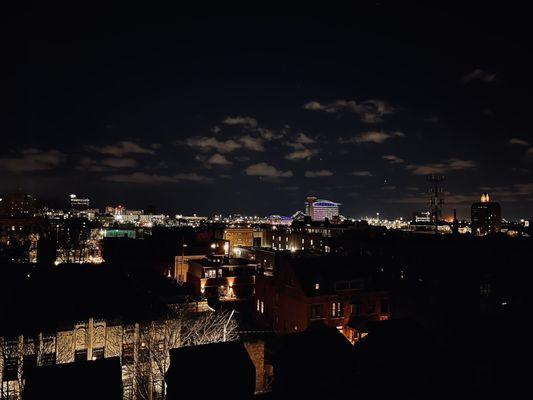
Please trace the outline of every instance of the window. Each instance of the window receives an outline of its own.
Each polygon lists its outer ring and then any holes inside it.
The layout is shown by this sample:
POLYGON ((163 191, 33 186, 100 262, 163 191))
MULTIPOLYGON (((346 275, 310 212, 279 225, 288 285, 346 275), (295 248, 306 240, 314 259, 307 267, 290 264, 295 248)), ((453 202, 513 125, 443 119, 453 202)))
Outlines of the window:
POLYGON ((310 240, 310 245, 313 246, 314 242, 313 243, 313 239, 310 240))
POLYGON ((323 305, 321 304, 315 304, 317 305, 312 305, 311 310, 311 318, 314 319, 322 319, 323 317, 323 305))
POLYGON ((491 291, 491 284, 489 283, 483 283, 480 287, 480 293, 483 297, 484 296, 490 295, 491 291))
POLYGON ((342 302, 335 302, 331 303, 331 317, 335 318, 339 318, 343 316, 343 313, 342 302))
POLYGON ((256 309, 258 313, 259 311, 260 313, 260 303, 261 303, 259 299, 257 299, 256 309))
POLYGON ((37 354, 28 354, 23 357, 23 373, 27 373, 29 369, 33 368, 33 367, 37 366, 37 354))
POLYGON ((357 302, 358 303, 352 303, 351 306, 351 314, 354 315, 360 315, 361 313, 361 304, 357 302))
POLYGON ((371 303, 367 305, 367 312, 368 314, 372 314, 375 313, 375 304, 371 303))
POLYGON ((139 361, 144 363, 149 361, 150 355, 149 350, 145 343, 141 343, 141 344, 139 347, 138 355, 139 361))
POLYGON ((205 277, 208 278, 216 278, 216 270, 214 269, 208 269, 206 270, 205 271, 205 277))
POLYGON ((133 383, 132 379, 127 379, 129 380, 125 380, 123 384, 123 396, 124 400, 132 400, 133 398, 133 383))
POLYGON ((324 248, 325 253, 331 253, 331 247, 327 245, 325 245, 324 248))
POLYGON ((135 325, 124 325, 123 330, 125 335, 133 335, 135 331, 135 325))
POLYGON ((382 299, 380 304, 381 308, 380 310, 381 314, 388 314, 389 312, 389 303, 388 299, 382 299))
POLYGON ((319 290, 320 288, 320 284, 319 283, 315 283, 315 290, 319 290))
POLYGON ((104 348, 94 348, 92 354, 92 359, 94 360, 103 359, 104 357, 104 348))
POLYGON ((83 362, 87 361, 87 349, 84 349, 80 350, 76 350, 75 353, 74 361, 77 362, 83 362))
POLYGON ((354 281, 350 281, 350 288, 353 289, 363 289, 364 286, 362 281, 356 280, 352 280, 354 281))
POLYGON ((6 357, 4 360, 3 379, 5 381, 11 381, 18 380, 18 356, 14 356, 10 357, 6 357))
POLYGON ((264 314, 264 302, 262 301, 261 300, 260 309, 261 314, 264 314))
POLYGON ((133 343, 125 343, 123 344, 122 355, 122 364, 125 365, 133 365, 134 363, 134 350, 133 343))
POLYGON ((335 290, 339 291, 344 290, 348 290, 350 285, 348 281, 338 281, 340 282, 335 282, 335 290))
POLYGON ((48 366, 55 365, 56 361, 56 354, 54 353, 44 353, 41 358, 41 364, 44 366, 48 366))

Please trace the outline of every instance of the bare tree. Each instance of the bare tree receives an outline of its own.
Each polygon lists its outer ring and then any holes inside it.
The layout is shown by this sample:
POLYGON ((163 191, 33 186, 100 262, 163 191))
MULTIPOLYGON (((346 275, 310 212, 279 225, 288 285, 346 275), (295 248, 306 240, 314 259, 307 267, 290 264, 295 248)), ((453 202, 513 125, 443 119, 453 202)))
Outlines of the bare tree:
POLYGON ((7 399, 19 397, 22 390, 22 370, 20 353, 21 343, 19 336, 13 337, 0 337, 0 399, 7 399))
POLYGON ((190 346, 221 342, 225 339, 227 341, 232 341, 237 339, 238 335, 237 331, 238 327, 237 322, 232 317, 230 311, 217 311, 219 312, 204 313, 195 315, 191 315, 187 318, 183 318, 184 322, 182 329, 181 346, 190 346))
POLYGON ((178 347, 220 342, 225 338, 229 341, 237 339, 237 322, 230 318, 230 313, 225 311, 215 312, 194 313, 183 307, 176 310, 165 319, 144 324, 140 324, 137 338, 133 341, 133 335, 125 341, 124 336, 119 340, 123 341, 122 346, 128 346, 131 350, 135 349, 136 357, 126 360, 123 352, 122 364, 124 371, 124 378, 129 381, 128 386, 134 387, 137 399, 152 400, 165 397, 166 389, 164 381, 164 376, 170 365, 170 350, 178 347))

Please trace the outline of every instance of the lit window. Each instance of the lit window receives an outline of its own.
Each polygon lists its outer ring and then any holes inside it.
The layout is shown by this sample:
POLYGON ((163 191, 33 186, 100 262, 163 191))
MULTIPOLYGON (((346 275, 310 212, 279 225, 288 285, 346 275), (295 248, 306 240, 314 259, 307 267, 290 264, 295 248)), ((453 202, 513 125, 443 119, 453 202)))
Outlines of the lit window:
POLYGON ((310 245, 313 245, 313 239, 310 240, 310 245))
POLYGON ((332 303, 331 304, 331 316, 334 318, 338 318, 343 316, 342 302, 334 302, 332 303))
POLYGON ((257 299, 257 303, 256 307, 258 312, 260 311, 260 301, 261 300, 257 299))
POLYGON ((315 283, 315 290, 319 290, 320 288, 320 284, 319 283, 315 283))
POLYGON ((261 314, 264 314, 264 303, 265 302, 261 301, 261 311, 260 309, 261 314))

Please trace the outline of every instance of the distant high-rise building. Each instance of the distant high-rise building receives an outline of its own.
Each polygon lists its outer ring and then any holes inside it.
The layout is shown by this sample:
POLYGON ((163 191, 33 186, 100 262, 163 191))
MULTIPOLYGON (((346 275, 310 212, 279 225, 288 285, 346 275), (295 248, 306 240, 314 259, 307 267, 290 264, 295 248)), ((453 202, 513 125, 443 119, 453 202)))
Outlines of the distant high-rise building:
POLYGON ((488 193, 483 193, 479 202, 473 203, 471 209, 471 230, 474 235, 485 235, 500 231, 501 221, 501 208, 499 203, 491 202, 488 193))
POLYGON ((70 194, 70 207, 72 211, 84 211, 88 209, 89 209, 90 203, 90 199, 86 197, 80 197, 75 194, 70 194))
POLYGON ((310 216, 312 221, 323 221, 327 218, 328 220, 332 220, 334 216, 339 216, 339 209, 340 203, 333 202, 329 200, 319 199, 315 197, 310 196, 306 198, 305 208, 306 214, 310 216))

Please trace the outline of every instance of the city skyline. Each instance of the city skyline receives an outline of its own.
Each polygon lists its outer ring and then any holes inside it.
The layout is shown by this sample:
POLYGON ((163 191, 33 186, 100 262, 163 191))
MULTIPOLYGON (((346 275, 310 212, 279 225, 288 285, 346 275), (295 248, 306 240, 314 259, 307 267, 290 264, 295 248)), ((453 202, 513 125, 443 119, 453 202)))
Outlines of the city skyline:
POLYGON ((162 14, 142 17, 137 13, 117 31, 112 12, 97 24, 79 12, 67 17, 36 14, 12 31, 29 28, 15 40, 22 51, 14 81, 23 104, 17 115, 23 122, 7 126, 0 158, 0 180, 4 192, 20 189, 59 201, 72 192, 87 196, 98 206, 123 203, 141 209, 151 205, 163 212, 177 211, 187 214, 239 213, 288 215, 303 208, 304 197, 313 195, 342 203, 342 213, 349 216, 370 215, 405 216, 428 209, 426 174, 445 173, 445 215, 451 215, 455 208, 463 219, 484 191, 494 200, 502 204, 502 217, 512 219, 529 218, 533 212, 533 143, 528 101, 533 84, 531 47, 517 11, 485 11, 481 18, 475 6, 457 11, 422 6, 398 19, 396 6, 370 5, 349 18, 308 17, 282 18, 231 16, 163 19, 162 14))

